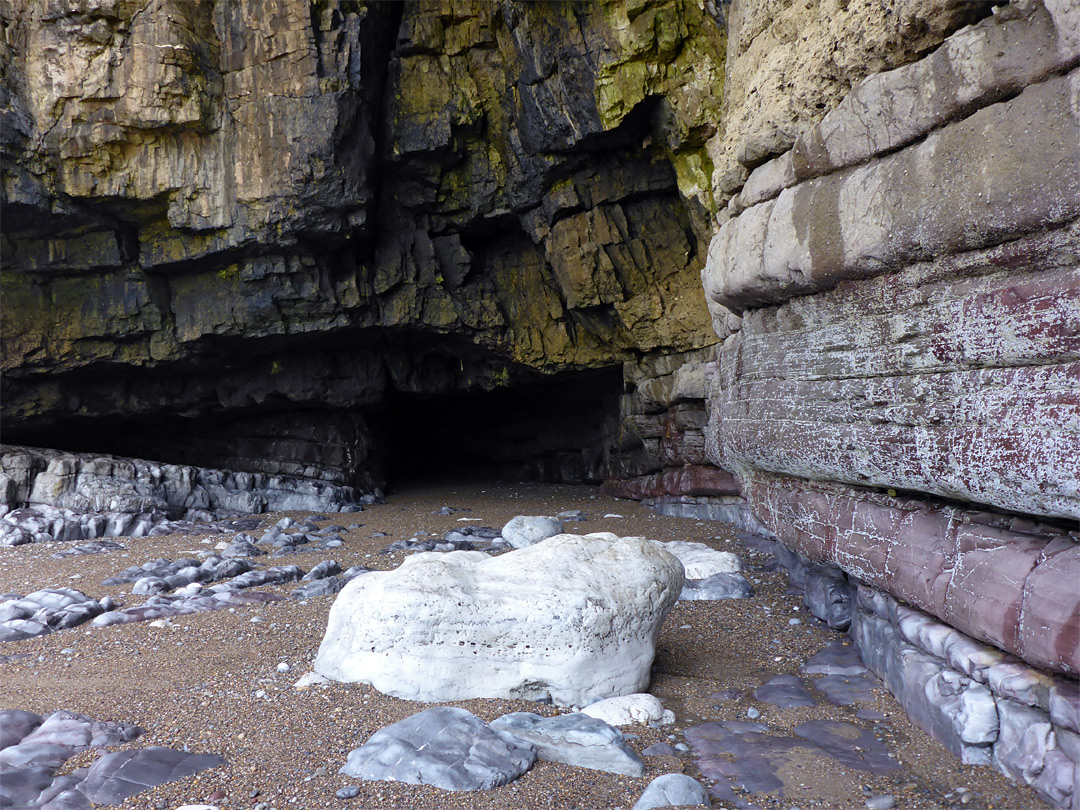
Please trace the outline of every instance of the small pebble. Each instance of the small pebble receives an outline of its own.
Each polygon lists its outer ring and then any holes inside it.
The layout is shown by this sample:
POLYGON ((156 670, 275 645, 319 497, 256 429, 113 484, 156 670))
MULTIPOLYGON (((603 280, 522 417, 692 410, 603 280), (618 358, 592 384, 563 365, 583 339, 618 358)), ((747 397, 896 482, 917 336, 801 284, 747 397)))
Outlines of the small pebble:
POLYGON ((802 624, 802 620, 797 618, 791 618, 787 623, 791 626, 797 626, 802 624))
POLYGON ((287 673, 290 669, 289 663, 282 662, 277 665, 277 671, 281 673, 287 673))
POLYGON ((350 799, 356 797, 360 792, 359 786, 346 786, 336 791, 335 796, 340 799, 350 799))
POLYGON ((753 720, 758 719, 761 715, 760 711, 753 707, 752 707, 747 710, 747 717, 753 720))
POLYGON ((866 801, 865 806, 870 810, 890 810, 896 805, 896 799, 891 795, 886 794, 874 797, 866 801))

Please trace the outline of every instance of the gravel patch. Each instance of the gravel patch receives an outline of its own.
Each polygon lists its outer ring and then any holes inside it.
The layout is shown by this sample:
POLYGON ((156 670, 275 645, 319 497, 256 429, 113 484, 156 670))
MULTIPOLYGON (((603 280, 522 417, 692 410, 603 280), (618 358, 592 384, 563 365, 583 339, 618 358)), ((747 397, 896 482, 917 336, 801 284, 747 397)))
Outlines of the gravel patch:
MULTIPOLYGON (((685 740, 686 728, 706 722, 744 720, 750 708, 775 735, 793 736, 797 727, 813 721, 849 723, 873 735, 901 766, 883 775, 823 765, 816 759, 790 765, 786 777, 793 790, 714 800, 714 808, 749 800, 761 808, 859 810, 876 797, 891 796, 897 808, 940 809, 966 807, 1041 810, 1046 806, 1030 791, 1018 788, 992 769, 964 765, 910 722, 884 688, 871 689, 871 700, 842 707, 825 702, 785 709, 756 699, 753 692, 777 675, 800 676, 800 666, 843 636, 810 616, 766 557, 745 548, 728 525, 656 516, 636 503, 601 497, 593 486, 463 485, 406 490, 359 514, 345 531, 339 514, 312 521, 312 513, 292 512, 260 516, 261 526, 249 530, 256 538, 283 518, 333 528, 343 543, 332 552, 338 567, 395 568, 409 551, 381 552, 391 542, 463 529, 462 514, 498 528, 517 515, 550 515, 579 510, 587 519, 572 526, 576 533, 611 531, 621 535, 695 542, 738 554, 755 595, 747 599, 678 602, 663 627, 649 691, 677 716, 674 726, 623 728, 636 754, 651 748, 642 777, 630 777, 540 760, 517 781, 490 791, 455 795, 431 786, 362 781, 338 773, 350 752, 380 729, 425 709, 426 705, 390 698, 363 684, 314 684, 298 690, 293 685, 311 666, 323 634, 334 593, 183 615, 166 620, 100 627, 86 625, 0 645, 0 677, 5 685, 2 708, 47 713, 63 709, 102 719, 136 724, 147 731, 124 750, 158 746, 223 757, 228 764, 132 796, 119 807, 131 810, 208 803, 223 808, 440 808, 627 808, 631 808, 652 780, 667 773, 687 773, 722 795, 732 787, 705 780, 685 740)), ((221 534, 121 538, 122 550, 53 559, 63 542, 0 548, 0 593, 26 594, 43 588, 75 587, 95 600, 110 597, 121 607, 136 607, 148 597, 131 594, 132 583, 100 584, 126 568, 157 559, 178 560, 214 550, 221 534)), ((487 723, 513 711, 551 717, 558 709, 522 700, 474 700, 455 702, 487 723)), ((287 597, 298 587, 296 581, 265 584, 259 590, 287 597)), ((65 768, 90 767, 103 752, 77 754, 65 768)), ((293 557, 305 573, 327 556, 293 557)), ((259 571, 273 564, 264 556, 251 559, 259 571)))

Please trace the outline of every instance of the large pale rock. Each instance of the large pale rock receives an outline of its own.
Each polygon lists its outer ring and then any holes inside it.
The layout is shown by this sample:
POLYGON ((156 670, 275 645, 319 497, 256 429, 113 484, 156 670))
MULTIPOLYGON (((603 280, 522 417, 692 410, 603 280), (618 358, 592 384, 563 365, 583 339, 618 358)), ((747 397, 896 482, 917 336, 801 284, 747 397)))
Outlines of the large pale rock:
POLYGON ((490 728, 469 711, 454 707, 437 707, 416 714, 400 722, 379 730, 362 746, 352 751, 340 773, 368 780, 427 784, 454 791, 490 789, 507 783, 523 774, 536 761, 536 752, 532 745, 506 732, 490 728))
POLYGON ((559 534, 564 530, 561 523, 553 518, 541 516, 515 516, 502 529, 501 535, 505 541, 515 548, 522 548, 542 541, 559 534))
POLYGON ((334 680, 369 683, 387 694, 412 700, 447 701, 479 697, 548 698, 561 705, 583 704, 601 698, 641 691, 647 684, 661 623, 681 592, 684 576, 680 561, 647 540, 600 533, 583 536, 562 534, 540 544, 492 558, 480 552, 420 553, 406 559, 396 571, 370 573, 346 585, 331 609, 327 630, 315 661, 315 671, 334 680))

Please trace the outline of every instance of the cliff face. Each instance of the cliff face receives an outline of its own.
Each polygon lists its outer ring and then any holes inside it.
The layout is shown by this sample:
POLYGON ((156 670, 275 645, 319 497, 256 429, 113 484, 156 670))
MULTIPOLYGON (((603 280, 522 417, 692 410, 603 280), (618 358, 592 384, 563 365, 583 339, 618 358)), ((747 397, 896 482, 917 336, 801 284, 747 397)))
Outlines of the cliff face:
MULTIPOLYGON (((4 422, 14 438, 78 440, 92 424, 117 435, 113 450, 128 451, 151 435, 173 460, 368 482, 382 473, 372 426, 393 396, 501 389, 559 371, 616 367, 650 353, 687 351, 714 343, 698 281, 713 210, 706 141, 716 134, 722 79, 723 28, 695 3, 523 4, 208 3, 88 0, 82 3, 6 4, 3 90, 4 422)), ((582 418, 591 423, 617 413, 618 374, 602 407, 582 418)), ((573 473, 599 475, 600 448, 573 473)))
MULTIPOLYGON (((1080 670, 1080 546, 1075 521, 1080 515, 1080 241, 1080 119, 1077 108, 1080 20, 1075 3, 1017 2, 949 35, 940 46, 896 69, 870 73, 834 105, 831 91, 788 97, 796 126, 757 151, 752 138, 734 155, 742 170, 723 189, 731 195, 710 246, 702 281, 713 309, 739 312, 711 370, 708 454, 714 463, 734 473, 752 516, 791 550, 858 587, 851 629, 866 659, 920 723, 968 762, 988 762, 1032 786, 1058 807, 1076 807, 1076 757, 1048 751, 1020 762, 1038 734, 1069 751, 1078 730, 1074 677, 1080 670), (1065 703, 1018 693, 1004 684, 1006 670, 1071 696, 1065 703), (961 719, 978 700, 992 735, 980 738, 961 719), (1026 669, 1018 660, 1071 677, 1055 680, 1026 669), (801 117, 814 97, 823 111, 801 117), (938 638, 914 628, 936 625, 938 638)), ((740 61, 783 32, 782 16, 758 26, 727 59, 729 89, 742 82, 740 61)), ((761 120, 752 101, 740 112, 726 108, 727 121, 761 120)), ((741 6, 749 20, 764 3, 741 6)))
POLYGON ((1080 516, 1080 112, 1080 16, 1070 0, 965 3, 952 0, 776 0, 532 3, 192 2, 188 0, 0 1, 3 405, 5 440, 160 458, 168 462, 370 485, 397 473, 487 468, 557 480, 608 479, 612 493, 661 499, 676 513, 738 518, 827 570, 830 593, 858 593, 852 628, 877 670, 921 721, 967 761, 991 761, 1064 807, 1073 806, 1080 709, 1074 678, 1080 670, 1080 547, 1074 521, 1080 516))

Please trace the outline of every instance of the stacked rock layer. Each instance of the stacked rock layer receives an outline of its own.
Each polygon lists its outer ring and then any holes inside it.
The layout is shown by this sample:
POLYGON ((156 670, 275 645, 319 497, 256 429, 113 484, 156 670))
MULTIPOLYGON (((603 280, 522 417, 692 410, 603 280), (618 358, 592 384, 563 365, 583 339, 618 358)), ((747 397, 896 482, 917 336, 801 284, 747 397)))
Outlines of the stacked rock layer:
POLYGON ((925 727, 971 761, 991 762, 1064 808, 1076 802, 1075 679, 1080 672, 1080 366, 1080 70, 1080 17, 1074 3, 1014 3, 951 35, 923 58, 862 80, 833 108, 767 154, 744 155, 745 183, 733 185, 702 279, 723 344, 710 373, 709 457, 736 477, 753 518, 804 559, 835 566, 860 585, 853 633, 876 670, 925 727), (1034 666, 1011 680, 976 662, 996 647, 1034 666), (943 671, 939 701, 911 686, 943 671), (915 640, 915 614, 941 629, 915 640), (1030 690, 1019 697, 1001 684, 1025 680, 1030 690))

